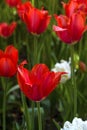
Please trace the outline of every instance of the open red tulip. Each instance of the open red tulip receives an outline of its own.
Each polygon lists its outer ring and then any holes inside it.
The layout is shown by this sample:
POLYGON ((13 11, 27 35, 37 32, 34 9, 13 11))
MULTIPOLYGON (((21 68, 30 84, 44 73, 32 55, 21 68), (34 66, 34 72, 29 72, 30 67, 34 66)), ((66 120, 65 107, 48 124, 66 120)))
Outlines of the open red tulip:
POLYGON ((9 37, 10 36, 11 36, 15 29, 17 25, 17 23, 16 22, 12 22, 9 26, 7 23, 0 23, 0 36, 4 37, 5 38, 9 37))
POLYGON ((71 17, 68 17, 64 15, 60 15, 60 16, 55 15, 55 18, 57 22, 58 26, 54 25, 53 24, 53 29, 56 33, 59 38, 64 42, 68 44, 72 44, 75 43, 80 40, 84 32, 86 31, 87 27, 85 24, 86 20, 86 18, 83 12, 81 11, 80 11, 76 13, 73 13, 71 17))
POLYGON ((4 53, 1 49, 0 52, 0 76, 9 77, 13 76, 13 74, 14 76, 17 70, 18 55, 18 52, 16 48, 15 48, 11 45, 9 45, 5 50, 5 51, 4 53))
POLYGON ((46 98, 56 87, 59 83, 61 78, 61 75, 65 73, 66 72, 56 72, 56 73, 49 70, 47 66, 44 64, 37 64, 33 67, 31 71, 29 71, 23 67, 23 64, 21 64, 20 66, 19 64, 17 75, 17 77, 20 88, 25 95, 30 99, 34 101, 40 101, 46 98))
POLYGON ((15 7, 22 2, 20 1, 22 0, 6 0, 6 3, 11 7, 15 7))

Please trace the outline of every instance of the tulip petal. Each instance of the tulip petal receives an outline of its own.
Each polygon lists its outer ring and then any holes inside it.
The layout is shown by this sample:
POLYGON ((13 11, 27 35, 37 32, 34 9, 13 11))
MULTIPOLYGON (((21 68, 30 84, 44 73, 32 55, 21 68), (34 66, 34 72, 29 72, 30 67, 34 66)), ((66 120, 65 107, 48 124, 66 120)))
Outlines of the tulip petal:
POLYGON ((29 12, 32 7, 32 5, 29 1, 24 3, 23 3, 17 6, 17 11, 20 18, 24 21, 24 17, 25 13, 29 12))
POLYGON ((73 41, 79 41, 84 31, 85 27, 85 19, 81 13, 74 13, 71 18, 70 26, 71 32, 72 37, 73 41), (76 31, 75 32, 75 30, 76 30, 76 31))
POLYGON ((7 48, 6 47, 5 54, 11 58, 15 65, 16 63, 17 65, 18 59, 18 50, 11 45, 10 44, 7 48))
POLYGON ((57 26, 53 25, 53 29, 56 33, 59 38, 64 42, 68 44, 72 42, 72 40, 69 30, 64 28, 61 28, 57 26))
POLYGON ((34 33, 36 33, 38 29, 40 22, 41 18, 41 14, 38 9, 34 8, 32 8, 29 12, 25 14, 24 19, 25 22, 27 26, 29 32, 34 33))
POLYGON ((16 67, 12 61, 8 58, 4 58, 4 57, 0 59, 0 76, 9 77, 13 76, 16 72, 17 71, 16 67))
POLYGON ((67 28, 68 27, 69 19, 67 16, 61 15, 57 16, 56 13, 54 16, 56 20, 59 27, 63 28, 67 28))
POLYGON ((38 30, 37 29, 37 34, 43 33, 46 29, 50 21, 51 17, 52 16, 48 15, 48 11, 41 10, 40 13, 41 11, 41 17, 42 15, 40 22, 38 30))

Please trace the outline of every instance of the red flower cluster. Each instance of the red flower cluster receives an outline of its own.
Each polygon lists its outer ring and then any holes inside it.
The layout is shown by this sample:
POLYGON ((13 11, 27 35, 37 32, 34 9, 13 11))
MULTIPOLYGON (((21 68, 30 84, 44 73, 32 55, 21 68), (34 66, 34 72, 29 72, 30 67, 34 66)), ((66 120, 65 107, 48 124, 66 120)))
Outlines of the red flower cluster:
POLYGON ((5 38, 9 37, 10 36, 11 36, 15 29, 17 24, 15 23, 17 22, 13 22, 9 25, 6 23, 0 23, 0 36, 4 37, 5 38))
POLYGON ((23 67, 23 64, 21 64, 18 68, 17 77, 20 88, 26 96, 30 99, 34 101, 40 101, 47 97, 56 87, 58 83, 59 84, 61 77, 62 74, 64 74, 64 72, 58 72, 56 73, 49 71, 48 67, 44 64, 37 64, 33 67, 31 71, 29 71, 23 67))
POLYGON ((39 34, 43 33, 46 29, 50 21, 51 16, 49 14, 48 16, 48 11, 41 9, 43 10, 40 10, 32 6, 30 2, 26 2, 24 3, 19 5, 17 8, 19 16, 24 22, 26 24, 27 28, 30 33, 39 34))
POLYGON ((58 26, 53 25, 53 29, 62 41, 68 44, 72 44, 75 43, 80 40, 84 32, 86 31, 87 27, 85 24, 86 24, 86 13, 87 3, 86 1, 82 2, 78 0, 70 0, 69 3, 65 4, 67 3, 63 3, 63 6, 65 10, 66 15, 58 15, 60 16, 54 15, 57 22, 58 26))
POLYGON ((6 0, 6 3, 11 7, 17 7, 17 4, 18 6, 21 2, 21 0, 6 0))
POLYGON ((9 77, 13 76, 13 74, 14 76, 17 70, 18 55, 18 52, 16 48, 15 48, 11 45, 9 45, 5 50, 5 51, 4 53, 1 49, 0 52, 0 76, 9 77))

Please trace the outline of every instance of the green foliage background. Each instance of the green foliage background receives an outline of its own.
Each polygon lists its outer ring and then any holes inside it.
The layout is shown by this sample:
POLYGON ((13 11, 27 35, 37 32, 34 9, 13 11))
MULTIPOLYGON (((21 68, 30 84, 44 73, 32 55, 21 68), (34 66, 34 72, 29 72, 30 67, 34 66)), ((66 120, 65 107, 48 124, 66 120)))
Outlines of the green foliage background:
MULTIPOLYGON (((63 14, 64 12, 61 2, 62 1, 56 0, 40 0, 35 1, 35 6, 40 9, 43 5, 46 10, 48 10, 52 17, 50 24, 48 28, 44 33, 39 36, 37 36, 37 47, 38 57, 34 57, 34 36, 28 33, 27 29, 23 22, 22 22, 18 16, 15 8, 11 8, 6 4, 4 0, 0 0, 0 23, 4 22, 11 23, 12 21, 16 21, 17 23, 17 27, 15 31, 12 36, 7 39, 0 37, 0 49, 5 49, 7 45, 13 44, 18 50, 19 52, 19 63, 25 59, 27 59, 29 63, 26 67, 30 69, 31 69, 35 62, 36 61, 39 63, 45 63, 50 69, 54 66, 56 62, 60 62, 61 58, 68 61, 70 56, 70 46, 62 42, 56 35, 53 31, 52 29, 52 25, 56 23, 53 14, 63 14)), ((71 79, 64 84, 60 84, 45 100, 41 102, 41 106, 44 110, 44 119, 43 117, 44 123, 44 129, 47 130, 55 130, 57 129, 55 125, 56 124, 52 122, 54 118, 62 128, 63 124, 66 120, 70 120, 70 122, 73 118, 73 95, 71 85, 71 79)), ((16 76, 8 80, 8 90, 6 112, 7 126, 7 130, 21 130, 19 129, 25 130, 24 128, 25 120, 24 122, 23 112, 23 108, 21 100, 21 96, 20 92, 19 87, 17 84, 16 76)), ((76 80, 78 92, 77 91, 78 97, 78 111, 77 116, 85 120, 87 119, 87 72, 83 72, 78 68, 75 74, 76 74, 76 80)), ((75 57, 79 57, 79 60, 84 62, 87 66, 87 32, 85 32, 85 33, 80 41, 75 45, 74 44, 75 52, 75 57)), ((2 106, 3 96, 2 77, 0 77, 0 126, 0 130, 2 130, 2 106)), ((30 110, 31 107, 31 103, 32 102, 27 99, 26 100, 30 110)), ((76 64, 78 67, 78 61, 76 58, 76 64)))

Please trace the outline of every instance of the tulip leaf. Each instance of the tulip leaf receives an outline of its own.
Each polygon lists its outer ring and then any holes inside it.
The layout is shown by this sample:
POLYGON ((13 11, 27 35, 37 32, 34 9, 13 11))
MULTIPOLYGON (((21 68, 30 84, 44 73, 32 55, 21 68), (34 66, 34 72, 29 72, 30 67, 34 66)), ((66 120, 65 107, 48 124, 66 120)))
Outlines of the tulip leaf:
POLYGON ((14 86, 10 89, 8 90, 7 95, 8 95, 12 92, 18 89, 19 89, 19 85, 16 85, 14 86))

